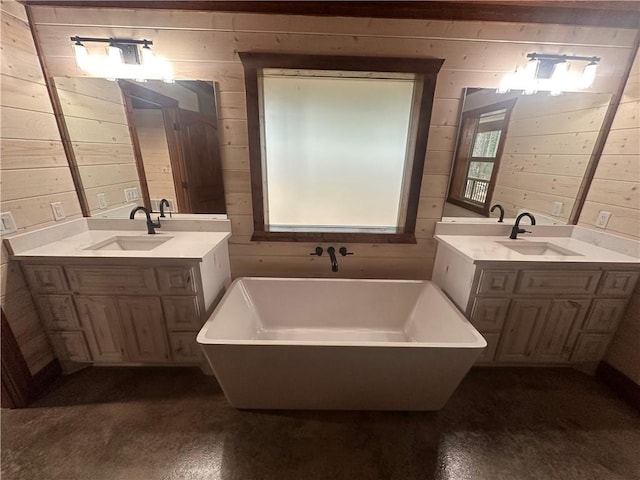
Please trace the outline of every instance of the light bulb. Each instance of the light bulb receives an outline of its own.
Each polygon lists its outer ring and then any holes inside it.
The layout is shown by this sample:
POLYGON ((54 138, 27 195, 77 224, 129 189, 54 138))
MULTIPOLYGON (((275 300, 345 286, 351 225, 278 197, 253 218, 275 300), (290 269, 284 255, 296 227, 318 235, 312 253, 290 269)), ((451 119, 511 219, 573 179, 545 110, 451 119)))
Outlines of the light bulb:
POLYGON ((527 64, 523 73, 523 77, 526 79, 535 79, 536 77, 537 69, 538 71, 539 60, 535 59, 531 59, 527 64))
POLYGON ((580 88, 586 89, 591 87, 595 81, 598 64, 594 61, 586 65, 581 76, 580 81, 580 88))
POLYGON ((153 52, 150 47, 146 44, 141 48, 143 64, 147 65, 151 65, 154 61, 154 56, 153 52))
POLYGON ((107 48, 107 52, 109 61, 112 65, 121 65, 124 63, 122 50, 118 47, 112 42, 107 48))
POLYGON ((561 95, 566 83, 566 79, 569 67, 569 63, 565 61, 555 64, 552 76, 549 81, 550 87, 550 96, 556 96, 561 95))
POLYGON ((74 51, 74 55, 76 63, 79 68, 84 71, 88 71, 89 58, 89 54, 87 48, 81 43, 78 41, 73 45, 74 51))

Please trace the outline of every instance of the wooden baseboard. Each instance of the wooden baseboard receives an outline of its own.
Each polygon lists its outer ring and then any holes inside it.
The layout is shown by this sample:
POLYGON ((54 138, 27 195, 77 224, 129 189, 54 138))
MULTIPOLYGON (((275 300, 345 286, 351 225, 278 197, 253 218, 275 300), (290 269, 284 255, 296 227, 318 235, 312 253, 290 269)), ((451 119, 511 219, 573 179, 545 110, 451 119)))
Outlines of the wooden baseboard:
POLYGON ((640 412, 640 386, 612 366, 605 362, 600 362, 595 375, 606 384, 622 398, 640 412))

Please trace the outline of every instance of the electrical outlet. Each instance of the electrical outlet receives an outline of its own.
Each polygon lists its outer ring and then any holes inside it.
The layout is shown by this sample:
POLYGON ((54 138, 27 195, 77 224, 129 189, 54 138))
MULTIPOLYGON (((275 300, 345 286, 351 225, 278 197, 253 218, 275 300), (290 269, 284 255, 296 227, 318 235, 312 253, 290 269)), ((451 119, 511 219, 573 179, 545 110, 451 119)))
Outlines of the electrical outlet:
POLYGON ((107 203, 106 199, 105 194, 101 193, 102 194, 97 194, 98 204, 100 209, 106 209, 107 207, 107 203))
POLYGON ((552 211, 552 215, 557 216, 559 216, 560 215, 562 210, 563 204, 562 202, 554 202, 553 205, 552 211))
POLYGON ((53 202, 50 204, 52 209, 53 215, 55 221, 59 221, 65 219, 66 217, 63 206, 62 202, 53 202))
POLYGON ((133 187, 135 188, 132 188, 124 189, 125 199, 128 202, 132 202, 139 199, 138 194, 137 188, 133 187))
POLYGON ((17 231, 17 227, 11 212, 4 212, 0 214, 1 225, 0 226, 0 233, 4 235, 12 233, 17 231))
POLYGON ((606 228, 607 225, 610 218, 611 214, 610 212, 602 211, 600 211, 596 220, 595 226, 599 228, 606 228))

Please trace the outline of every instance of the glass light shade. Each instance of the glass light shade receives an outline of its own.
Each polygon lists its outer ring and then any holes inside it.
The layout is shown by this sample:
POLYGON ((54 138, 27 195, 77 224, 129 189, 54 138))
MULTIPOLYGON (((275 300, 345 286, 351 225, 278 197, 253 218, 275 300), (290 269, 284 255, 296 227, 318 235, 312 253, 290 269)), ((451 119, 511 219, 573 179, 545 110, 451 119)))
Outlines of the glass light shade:
POLYGON ((74 51, 74 55, 77 66, 82 70, 85 71, 89 68, 89 55, 88 51, 86 47, 80 43, 73 44, 74 51))
POLYGON ((124 63, 123 55, 121 49, 114 45, 109 45, 107 48, 107 52, 108 58, 110 63, 116 65, 120 65, 124 63))
POLYGON ((525 68, 523 73, 523 77, 527 79, 535 79, 539 64, 539 60, 531 59, 527 64, 525 68))
POLYGON ((141 50, 142 56, 142 60, 144 65, 149 65, 153 63, 155 59, 153 52, 149 46, 145 45, 146 46, 143 46, 141 50))
POLYGON ((582 75, 580 79, 580 88, 590 88, 593 84, 595 80, 598 65, 594 61, 585 66, 582 75))

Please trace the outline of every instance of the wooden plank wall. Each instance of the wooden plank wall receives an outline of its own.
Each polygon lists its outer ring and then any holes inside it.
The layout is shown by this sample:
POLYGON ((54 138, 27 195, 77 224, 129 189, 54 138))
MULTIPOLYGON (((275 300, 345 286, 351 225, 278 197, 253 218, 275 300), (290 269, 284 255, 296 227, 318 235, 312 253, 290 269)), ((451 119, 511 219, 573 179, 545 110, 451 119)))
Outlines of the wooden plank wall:
MULTIPOLYGON (((1 169, 1 212, 11 211, 20 232, 40 228, 54 223, 50 202, 62 201, 68 219, 82 217, 81 211, 53 112, 52 107, 23 7, 13 0, 3 1, 0 6, 2 59, 1 66, 0 96, 2 109, 0 141, 1 169)), ((2 244, 0 302, 31 373, 35 374, 55 358, 42 328, 36 308, 18 263, 9 260, 6 249, 2 244)))
POLYGON ((126 200, 124 189, 136 188, 140 197, 141 192, 123 98, 119 87, 116 82, 104 79, 92 78, 75 79, 63 77, 54 78, 54 82, 59 98, 91 214, 98 214, 101 210, 97 196, 104 193, 108 209, 116 208, 131 203, 126 200))
POLYGON ((308 256, 315 243, 251 243, 252 218, 244 85, 242 68, 237 55, 237 51, 262 51, 319 54, 438 57, 446 59, 438 79, 417 223, 418 245, 348 245, 355 255, 340 260, 340 277, 430 278, 435 253, 434 226, 442 213, 463 87, 495 87, 505 73, 526 62, 526 53, 537 52, 595 55, 603 57, 595 91, 610 91, 617 88, 634 40, 634 32, 630 30, 553 25, 322 17, 154 10, 34 7, 34 19, 47 64, 54 76, 84 75, 76 69, 69 39, 72 35, 148 38, 153 40, 155 52, 173 62, 176 78, 218 81, 220 88, 223 163, 227 208, 233 229, 230 250, 233 275, 336 276, 330 272, 328 259, 308 256))
POLYGON ((465 110, 471 110, 516 97, 517 102, 512 112, 495 189, 491 203, 499 203, 504 206, 506 217, 515 217, 520 209, 540 213, 566 223, 570 214, 611 98, 611 94, 601 93, 581 92, 552 97, 547 93, 525 96, 515 93, 502 95, 495 93, 471 94, 465 104, 465 110), (553 217, 552 210, 554 201, 564 203, 560 215, 553 217))
POLYGON ((134 116, 146 177, 151 199, 160 199, 164 198, 175 201, 175 192, 167 140, 162 112, 160 109, 134 109, 134 116))
MULTIPOLYGON (((607 227, 608 231, 640 238, 640 54, 637 54, 617 112, 578 224, 589 227, 593 226, 600 211, 612 212, 607 227)), ((607 354, 606 361, 635 382, 640 385, 640 283, 639 283, 607 354)))

